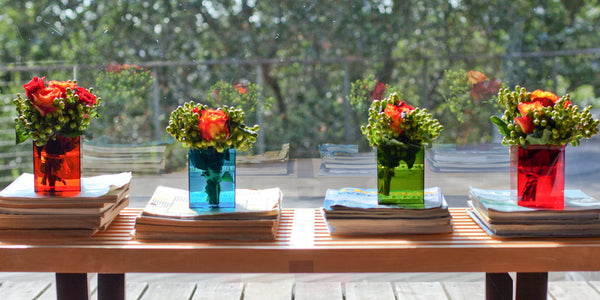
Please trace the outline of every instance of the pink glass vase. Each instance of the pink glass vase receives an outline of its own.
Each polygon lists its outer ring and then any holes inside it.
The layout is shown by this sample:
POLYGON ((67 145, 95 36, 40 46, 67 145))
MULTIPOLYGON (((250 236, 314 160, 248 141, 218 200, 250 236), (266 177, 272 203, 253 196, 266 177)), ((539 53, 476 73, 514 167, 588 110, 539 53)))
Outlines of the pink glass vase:
POLYGON ((49 140, 44 146, 37 146, 35 142, 33 146, 34 176, 34 188, 36 193, 48 193, 52 194, 61 193, 73 193, 80 192, 81 188, 80 146, 80 137, 76 137, 70 138, 59 135, 57 135, 55 140, 49 140))
POLYGON ((518 205, 526 207, 534 208, 555 209, 559 210, 564 208, 564 181, 565 159, 565 146, 545 145, 529 145, 525 148, 518 146, 512 146, 510 151, 511 165, 511 192, 513 196, 517 198, 518 205))

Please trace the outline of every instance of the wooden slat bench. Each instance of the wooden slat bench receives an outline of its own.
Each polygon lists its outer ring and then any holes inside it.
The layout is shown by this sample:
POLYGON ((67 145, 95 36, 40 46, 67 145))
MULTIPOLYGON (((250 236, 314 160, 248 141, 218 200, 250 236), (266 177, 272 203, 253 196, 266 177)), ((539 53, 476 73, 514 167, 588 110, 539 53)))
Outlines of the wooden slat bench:
POLYGON ((491 299, 512 299, 514 282, 507 272, 516 272, 516 294, 518 299, 546 299, 548 271, 600 271, 600 239, 591 238, 498 240, 489 237, 469 218, 463 208, 451 208, 455 229, 453 234, 392 237, 350 238, 337 238, 330 235, 318 209, 284 209, 276 241, 251 242, 231 241, 165 242, 137 242, 132 235, 135 218, 142 210, 129 208, 124 210, 108 229, 90 238, 2 237, 0 244, 0 270, 10 272, 55 272, 58 299, 84 299, 88 296, 87 273, 98 273, 98 299, 123 299, 125 294, 124 274, 129 272, 170 273, 347 273, 414 272, 486 272, 486 296, 491 299))

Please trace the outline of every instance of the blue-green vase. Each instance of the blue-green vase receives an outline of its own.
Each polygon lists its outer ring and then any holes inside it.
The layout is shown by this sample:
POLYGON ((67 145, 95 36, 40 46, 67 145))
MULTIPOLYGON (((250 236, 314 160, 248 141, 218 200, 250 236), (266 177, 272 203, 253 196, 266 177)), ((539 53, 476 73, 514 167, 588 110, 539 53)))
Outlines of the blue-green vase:
POLYGON ((235 172, 236 168, 235 159, 236 154, 235 149, 227 149, 222 153, 211 147, 207 149, 189 149, 188 175, 189 181, 189 202, 190 208, 197 209, 230 208, 235 208, 235 180, 236 176, 235 172))

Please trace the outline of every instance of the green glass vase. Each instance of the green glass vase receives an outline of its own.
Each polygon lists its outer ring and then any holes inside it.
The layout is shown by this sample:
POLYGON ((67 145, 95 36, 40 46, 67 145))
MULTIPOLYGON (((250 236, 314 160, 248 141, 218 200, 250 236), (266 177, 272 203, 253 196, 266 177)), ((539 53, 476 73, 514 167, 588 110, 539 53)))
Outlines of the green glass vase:
POLYGON ((423 146, 403 145, 401 146, 393 146, 381 147, 377 149, 377 168, 378 204, 391 204, 407 206, 422 206, 424 202, 424 151, 423 146))

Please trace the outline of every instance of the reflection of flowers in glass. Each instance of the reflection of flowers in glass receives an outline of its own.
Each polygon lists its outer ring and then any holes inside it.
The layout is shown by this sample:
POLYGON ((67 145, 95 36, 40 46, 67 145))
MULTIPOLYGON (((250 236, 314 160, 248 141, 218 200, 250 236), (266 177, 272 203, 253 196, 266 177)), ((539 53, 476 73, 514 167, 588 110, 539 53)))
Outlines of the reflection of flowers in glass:
POLYGON ((19 115, 16 120, 17 143, 21 143, 31 137, 39 147, 44 145, 57 134, 69 137, 79 136, 85 133, 91 118, 98 116, 97 112, 101 99, 93 94, 93 90, 77 86, 76 81, 51 81, 45 82, 45 77, 34 77, 31 81, 23 86, 25 90, 26 98, 22 98, 20 94, 13 100, 19 115))
POLYGON ((489 116, 500 112, 495 100, 498 91, 501 87, 500 81, 494 78, 490 79, 485 73, 474 70, 467 71, 462 69, 457 70, 446 70, 442 79, 440 82, 438 91, 444 100, 436 110, 445 126, 444 142, 460 144, 481 143, 486 143, 492 140, 493 128, 490 127, 489 116))
MULTIPOLYGON (((382 99, 387 88, 387 86, 383 83, 378 80, 377 79, 375 86, 372 90, 371 95, 370 97, 371 101, 376 100, 380 100, 382 99)), ((368 87, 369 86, 365 87, 368 88, 368 87)))
POLYGON ((590 105, 581 110, 577 106, 572 104, 568 94, 560 98, 551 92, 539 90, 532 92, 527 92, 525 88, 517 86, 515 91, 500 89, 498 103, 505 108, 504 116, 500 118, 493 116, 492 120, 499 128, 504 137, 503 143, 509 145, 565 145, 569 143, 576 147, 582 138, 590 138, 598 132, 599 121, 592 118, 590 105))
POLYGON ((494 96, 498 91, 501 87, 499 80, 497 79, 488 80, 488 77, 484 73, 477 71, 472 70, 467 73, 467 79, 471 85, 471 89, 470 94, 473 99, 478 102, 488 99, 494 96))

